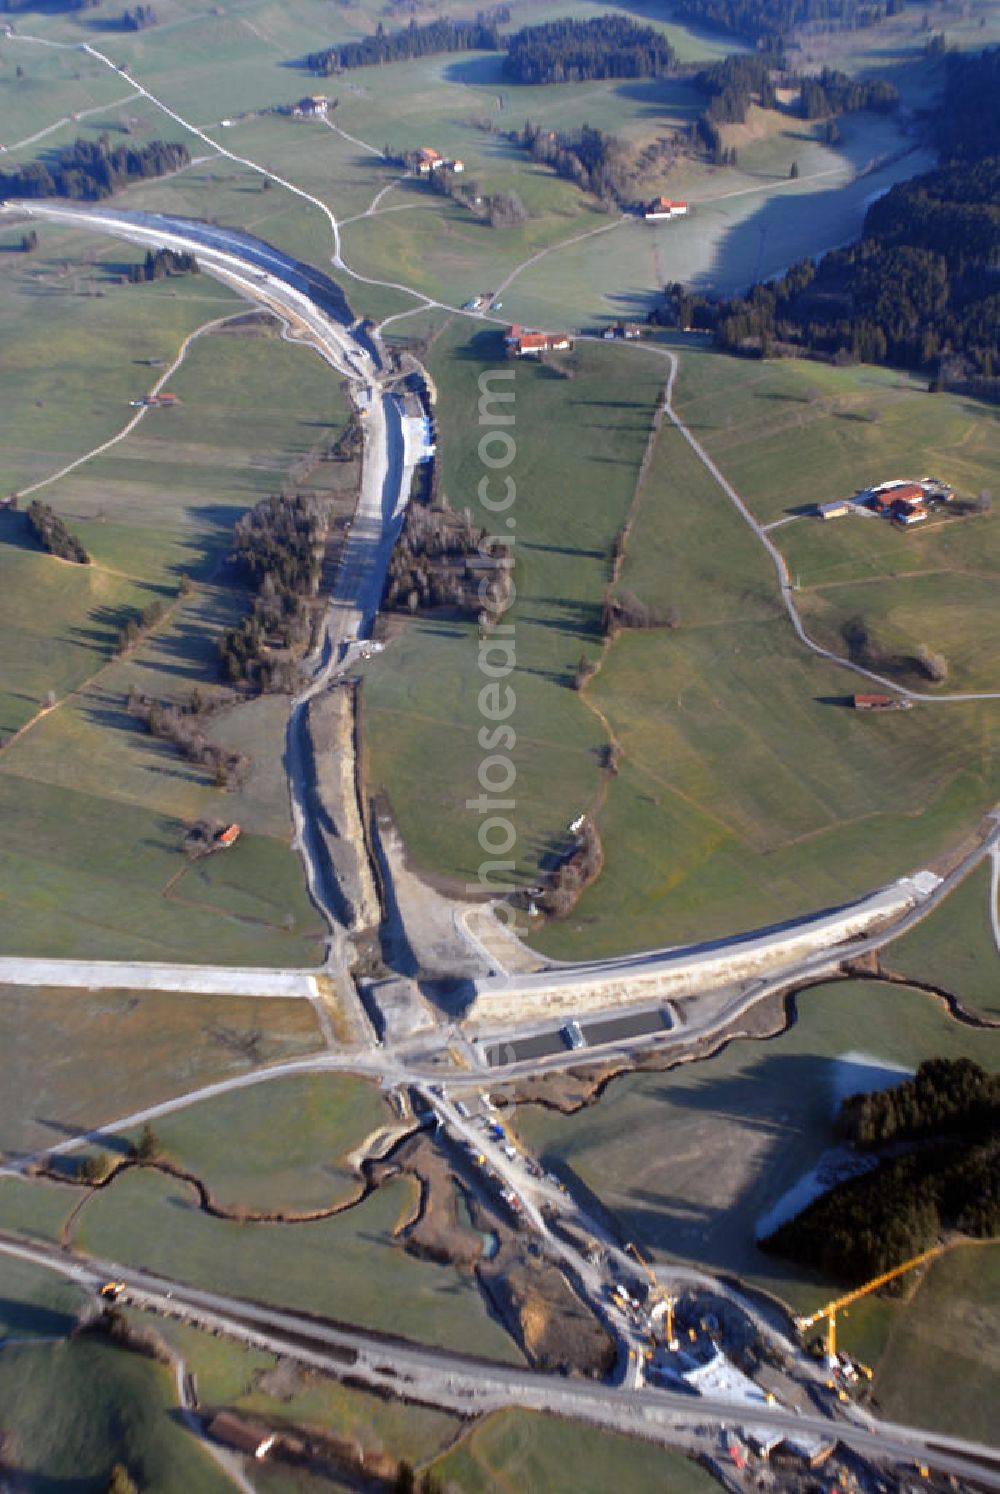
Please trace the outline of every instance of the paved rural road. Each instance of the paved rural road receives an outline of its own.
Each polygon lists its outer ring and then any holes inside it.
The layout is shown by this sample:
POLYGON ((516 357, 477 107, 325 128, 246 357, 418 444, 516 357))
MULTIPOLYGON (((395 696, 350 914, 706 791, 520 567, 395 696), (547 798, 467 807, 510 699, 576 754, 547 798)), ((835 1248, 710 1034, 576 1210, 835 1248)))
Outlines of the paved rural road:
MULTIPOLYGON (((546 1375, 430 1348, 207 1291, 107 1261, 85 1258, 49 1246, 0 1235, 0 1252, 55 1271, 91 1291, 108 1279, 125 1282, 127 1300, 146 1310, 182 1316, 191 1322, 341 1376, 346 1374, 407 1399, 475 1414, 511 1406, 566 1415, 667 1443, 676 1441, 678 1430, 704 1422, 740 1422, 748 1418, 744 1403, 659 1390, 638 1391, 546 1375)), ((837 1438, 862 1453, 912 1462, 917 1459, 1000 1491, 1000 1453, 984 1445, 873 1420, 866 1427, 768 1406, 752 1407, 752 1424, 837 1438)))

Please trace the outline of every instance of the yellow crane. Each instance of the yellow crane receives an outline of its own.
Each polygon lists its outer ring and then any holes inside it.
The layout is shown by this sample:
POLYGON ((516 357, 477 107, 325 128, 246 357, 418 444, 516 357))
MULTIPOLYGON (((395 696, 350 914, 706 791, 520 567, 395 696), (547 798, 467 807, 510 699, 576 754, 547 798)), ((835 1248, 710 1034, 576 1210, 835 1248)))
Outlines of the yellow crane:
POLYGON ((625 1252, 638 1264, 649 1280, 650 1284, 649 1299, 651 1303, 650 1320, 655 1323, 658 1316, 663 1315, 665 1319, 665 1342, 670 1352, 675 1352, 678 1347, 674 1332, 674 1321, 673 1314, 677 1299, 662 1287, 648 1261, 632 1242, 628 1242, 625 1247, 625 1252))
POLYGON ((950 1247, 940 1244, 881 1274, 859 1287, 828 1303, 809 1316, 795 1318, 795 1325, 800 1333, 805 1333, 822 1319, 826 1319, 827 1356, 832 1362, 836 1357, 836 1314, 887 1283, 935 1259, 950 1247))

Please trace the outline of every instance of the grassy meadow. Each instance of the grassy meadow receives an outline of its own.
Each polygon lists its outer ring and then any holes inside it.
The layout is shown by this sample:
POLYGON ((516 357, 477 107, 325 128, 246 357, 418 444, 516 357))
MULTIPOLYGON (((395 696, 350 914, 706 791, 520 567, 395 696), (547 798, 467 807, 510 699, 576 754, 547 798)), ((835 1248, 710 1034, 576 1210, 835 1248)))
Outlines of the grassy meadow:
MULTIPOLYGON (((679 434, 666 424, 657 441, 620 582, 665 615, 676 608, 678 628, 622 634, 581 700, 569 687, 579 657, 592 658, 614 540, 641 449, 639 390, 651 399, 667 365, 647 350, 585 346, 572 381, 520 366, 516 373, 517 582, 516 807, 518 869, 525 874, 555 846, 560 828, 584 807, 596 807, 606 869, 566 922, 548 925, 535 942, 559 958, 578 958, 735 932, 856 897, 940 854, 996 800, 999 709, 993 701, 932 705, 893 717, 863 717, 844 707, 853 676, 801 649, 780 606, 773 566, 756 539, 679 434), (631 408, 603 382, 600 425, 576 423, 588 376, 604 359, 639 381, 631 408), (598 710, 625 749, 619 775, 602 781, 599 759, 606 736, 598 710), (633 443, 614 468, 605 442, 628 421, 633 443), (535 453, 543 431, 545 471, 535 453)), ((901 462, 952 477, 963 493, 977 492, 996 470, 990 442, 993 412, 947 396, 932 400, 916 385, 884 370, 754 364, 685 349, 675 392, 679 412, 766 523, 807 501, 806 453, 811 439, 822 454, 824 493, 853 492, 871 475, 879 429, 893 438, 879 471, 892 475, 901 462)), ((911 640, 947 654, 950 688, 996 688, 987 620, 1000 597, 986 559, 1000 527, 990 515, 951 519, 923 535, 907 535, 871 519, 822 524, 804 517, 772 532, 801 580, 798 598, 811 622, 814 596, 850 615, 838 595, 864 592, 866 625, 888 645, 912 625, 911 640)), ((464 878, 479 864, 478 817, 465 807, 476 791, 478 648, 472 628, 430 618, 406 625, 399 641, 367 671, 368 739, 372 781, 386 786, 417 864, 464 878)), ((428 360, 439 387, 444 489, 457 507, 473 500, 480 429, 473 401, 491 337, 453 324, 434 341, 428 360)))
MULTIPOLYGON (((529 119, 570 132, 585 124, 612 131, 638 152, 694 120, 705 102, 686 77, 521 87, 503 80, 497 54, 467 53, 364 69, 321 84, 337 102, 329 124, 301 122, 270 113, 315 86, 303 64, 309 50, 371 32, 378 18, 374 5, 351 5, 334 13, 314 0, 197 11, 185 0, 168 0, 156 26, 136 34, 118 30, 115 11, 103 4, 85 16, 32 17, 33 32, 72 43, 93 40, 220 148, 272 170, 323 202, 343 221, 346 262, 363 278, 405 283, 453 304, 502 282, 533 254, 612 221, 576 188, 536 165, 502 137, 529 119), (515 229, 492 230, 418 183, 406 183, 367 216, 376 194, 395 174, 375 154, 425 143, 460 157, 482 193, 516 191, 529 217, 515 229)), ((895 121, 867 115, 846 117, 836 151, 823 143, 820 128, 775 114, 739 129, 740 166, 719 173, 696 161, 645 169, 640 192, 679 191, 696 205, 689 221, 665 226, 640 225, 573 246, 528 268, 511 288, 506 304, 525 321, 592 321, 647 306, 663 282, 682 278, 728 291, 853 236, 873 195, 928 163, 895 121)), ((280 188, 266 190, 254 172, 221 156, 142 97, 129 99, 127 83, 85 55, 41 50, 13 38, 0 45, 0 135, 21 146, 17 154, 58 147, 76 134, 185 137, 196 161, 169 180, 143 184, 122 195, 122 204, 206 216, 249 228, 288 250, 324 265, 333 249, 329 225, 317 209, 280 188), (39 128, 67 121, 33 145, 18 121, 21 105, 28 102, 39 128)), ((683 62, 709 61, 742 48, 738 39, 710 36, 654 19, 669 34, 683 62)), ((377 318, 406 307, 406 299, 380 285, 352 279, 348 288, 358 310, 377 318)), ((930 87, 916 37, 893 61, 893 71, 920 71, 923 93, 930 87)), ((567 7, 533 9, 532 22, 569 10, 586 18, 608 8, 580 0, 567 7)))
POLYGON ((965 1006, 996 1020, 1000 1015, 1000 954, 994 941, 989 902, 992 895, 990 867, 988 862, 975 870, 934 913, 883 952, 883 962, 886 967, 909 977, 937 985, 956 995, 965 1006))
POLYGON ((393 1123, 394 1115, 375 1083, 345 1075, 302 1075, 230 1092, 160 1118, 154 1128, 166 1157, 198 1175, 217 1201, 227 1207, 295 1212, 327 1208, 356 1194, 360 1180, 346 1165, 346 1155, 381 1126, 393 1123))
POLYGON ((997 1346, 1000 1323, 1000 1245, 957 1249, 934 1263, 920 1280, 904 1311, 897 1315, 877 1367, 876 1392, 884 1414, 890 1419, 988 1443, 996 1441, 995 1413, 997 1388, 1000 1381, 1000 1356, 997 1346), (947 1362, 948 1375, 933 1372, 947 1362))
MULTIPOLYGON (((544 368, 518 365, 512 384, 495 384, 493 389, 513 388, 515 417, 517 498, 509 514, 515 518, 518 600, 507 618, 515 626, 517 667, 509 682, 517 695, 515 765, 518 868, 526 874, 565 825, 596 794, 604 730, 570 685, 581 657, 593 658, 599 645, 600 614, 611 543, 628 510, 662 374, 654 362, 638 363, 622 348, 584 346, 573 356, 577 370, 573 379, 560 379, 544 368)), ((465 808, 478 789, 479 690, 488 678, 479 670, 476 626, 442 618, 408 624, 399 641, 366 672, 365 697, 370 784, 387 787, 406 841, 417 863, 473 878, 483 857, 477 839, 479 818, 465 808)), ((497 333, 480 333, 470 342, 465 324, 454 324, 434 345, 428 361, 440 393, 443 490, 458 511, 469 505, 481 523, 504 526, 482 508, 475 493, 484 469, 478 459, 478 376, 503 365, 497 333)), ((506 491, 496 484, 486 496, 506 491)))
POLYGON ((509 1410, 481 1420, 435 1467, 447 1486, 450 1480, 466 1494, 497 1494, 512 1489, 544 1489, 552 1494, 601 1494, 609 1488, 663 1488, 673 1494, 708 1494, 715 1482, 708 1473, 680 1455, 628 1437, 562 1419, 509 1410))
POLYGON ((796 998, 796 1021, 787 1031, 766 1043, 736 1041, 710 1059, 663 1073, 634 1074, 615 1081, 594 1105, 570 1117, 531 1106, 518 1110, 517 1127, 530 1148, 571 1168, 618 1218, 624 1234, 660 1257, 698 1263, 711 1270, 734 1273, 781 1296, 796 1311, 810 1311, 825 1302, 835 1285, 755 1248, 757 1224, 836 1140, 832 1121, 844 1093, 893 1085, 928 1057, 973 1057, 990 1071, 998 1066, 995 1036, 956 1024, 931 997, 880 982, 844 981, 806 990, 796 998))
POLYGON ((193 1285, 317 1314, 508 1362, 519 1362, 520 1355, 506 1334, 489 1316, 474 1281, 450 1267, 416 1260, 392 1242, 395 1229, 409 1216, 415 1199, 408 1180, 391 1181, 356 1209, 325 1220, 293 1224, 242 1224, 213 1218, 198 1211, 191 1189, 154 1171, 127 1172, 109 1188, 93 1195, 74 1223, 73 1243, 87 1253, 145 1267, 193 1285))
POLYGON ((113 1465, 121 1462, 143 1486, 175 1494, 193 1487, 211 1494, 231 1487, 226 1478, 175 1415, 176 1390, 170 1369, 97 1338, 67 1338, 85 1301, 83 1295, 56 1276, 0 1256, 0 1326, 10 1338, 0 1345, 0 1398, 4 1407, 5 1471, 25 1487, 42 1490, 69 1486, 89 1494, 106 1489, 113 1465))
POLYGON ((367 1453, 385 1451, 418 1464, 433 1458, 461 1432, 462 1421, 446 1413, 385 1398, 279 1361, 275 1357, 173 1322, 157 1322, 157 1329, 180 1353, 197 1381, 199 1396, 205 1404, 231 1407, 241 1412, 357 1439, 367 1453))
MULTIPOLYGON (((70 953, 275 964, 313 963, 320 929, 290 845, 291 824, 282 764, 287 705, 279 698, 251 702, 212 719, 211 734, 250 755, 254 766, 241 788, 221 794, 205 769, 187 764, 169 747, 151 740, 123 708, 130 687, 159 699, 182 702, 217 679, 216 640, 246 603, 217 573, 235 518, 324 448, 346 419, 345 397, 314 354, 288 345, 267 324, 200 337, 168 383, 181 402, 173 410, 151 410, 124 440, 41 491, 93 556, 89 567, 67 565, 35 548, 23 513, 0 513, 0 617, 11 645, 0 673, 0 725, 16 734, 0 755, 0 793, 7 829, 0 857, 0 932, 10 953, 70 953), (196 820, 237 818, 247 832, 234 855, 189 865, 181 850, 186 825, 196 820), (159 627, 124 659, 111 659, 122 622, 156 599, 171 609, 159 627), (189 597, 176 599, 182 576, 194 581, 189 597), (57 708, 39 710, 51 690, 57 708)), ((80 234, 43 231, 38 252, 0 263, 0 317, 7 317, 15 353, 2 378, 19 437, 5 452, 9 485, 20 488, 76 458, 124 427, 130 398, 144 391, 156 375, 144 362, 175 357, 182 337, 210 318, 239 311, 240 303, 202 275, 139 286, 118 284, 118 272, 133 255, 80 234), (54 382, 28 332, 38 297, 61 357, 54 382), (88 322, 113 367, 87 378, 88 322), (63 255, 73 255, 78 297, 59 270, 63 255), (66 297, 86 308, 85 326, 73 328, 66 297)))
POLYGON ((322 1044, 314 1012, 305 1001, 265 1001, 236 997, 180 996, 148 992, 110 991, 98 992, 6 987, 0 993, 0 1046, 8 1059, 0 1104, 0 1154, 9 1157, 38 1150, 76 1134, 114 1123, 131 1112, 186 1091, 245 1071, 256 1064, 277 1062, 315 1052, 322 1044))

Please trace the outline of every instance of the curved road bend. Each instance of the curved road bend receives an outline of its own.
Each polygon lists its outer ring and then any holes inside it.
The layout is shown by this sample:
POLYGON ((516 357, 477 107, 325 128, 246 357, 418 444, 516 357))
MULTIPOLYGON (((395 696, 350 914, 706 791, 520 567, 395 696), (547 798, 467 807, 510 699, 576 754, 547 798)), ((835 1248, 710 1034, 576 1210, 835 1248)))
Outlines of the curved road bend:
MULTIPOLYGON (((145 1310, 181 1314, 203 1328, 214 1328, 273 1352, 310 1363, 337 1376, 348 1374, 401 1397, 474 1415, 509 1406, 561 1414, 667 1443, 702 1422, 744 1422, 748 1415, 745 1403, 668 1391, 635 1391, 536 1373, 361 1331, 196 1288, 113 1263, 76 1256, 45 1245, 0 1237, 0 1252, 57 1272, 89 1290, 112 1278, 126 1283, 128 1301, 145 1310)), ((834 1437, 861 1452, 882 1459, 918 1460, 1000 1491, 1000 1454, 989 1446, 872 1420, 863 1426, 766 1406, 752 1407, 753 1424, 834 1437)))

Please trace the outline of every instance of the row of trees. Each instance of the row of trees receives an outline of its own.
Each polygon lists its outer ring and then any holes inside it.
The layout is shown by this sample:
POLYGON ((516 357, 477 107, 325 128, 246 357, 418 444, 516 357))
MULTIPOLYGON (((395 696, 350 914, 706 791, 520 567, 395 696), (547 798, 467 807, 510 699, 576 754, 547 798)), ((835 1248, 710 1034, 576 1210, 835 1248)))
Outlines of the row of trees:
POLYGON ((602 630, 605 636, 614 638, 622 629, 653 629, 661 627, 674 628, 680 626, 681 619, 679 609, 672 605, 664 614, 655 606, 642 600, 631 591, 624 590, 606 595, 602 615, 602 630))
POLYGON ((473 50, 496 51, 502 46, 496 20, 483 18, 472 21, 441 19, 419 26, 413 19, 407 27, 389 34, 380 20, 373 35, 311 54, 305 59, 310 69, 326 77, 353 68, 407 60, 435 54, 473 50))
POLYGON ((598 831, 590 817, 586 816, 572 848, 549 875, 547 884, 536 900, 540 909, 551 917, 564 918, 572 911, 582 894, 600 875, 603 865, 603 848, 598 831))
POLYGON ((930 1059, 920 1064, 914 1078, 888 1090, 848 1097, 841 1106, 838 1122, 841 1133, 859 1149, 868 1150, 898 1141, 909 1141, 935 1136, 957 1136, 974 1141, 1000 1129, 1000 1075, 987 1073, 971 1059, 930 1059))
POLYGON ((833 30, 852 30, 866 28, 902 11, 906 0, 676 0, 675 15, 714 30, 746 38, 767 49, 775 49, 796 26, 808 23, 821 23, 833 30))
POLYGON ((119 630, 116 640, 116 653, 121 654, 126 653, 139 642, 141 638, 161 621, 166 612, 165 604, 157 599, 150 603, 137 615, 130 616, 119 630))
POLYGON ((33 532, 44 549, 61 559, 80 564, 89 564, 90 557, 81 542, 67 528, 64 521, 55 513, 51 507, 40 500, 33 498, 26 511, 26 516, 33 532))
POLYGON ((969 1060, 931 1060, 922 1064, 913 1080, 879 1093, 846 1099, 839 1114, 839 1127, 862 1151, 907 1143, 905 1154, 882 1158, 871 1171, 835 1186, 761 1244, 765 1250, 787 1256, 849 1283, 865 1281, 926 1249, 944 1228, 953 1227, 974 1237, 985 1238, 1000 1232, 1000 1081, 969 1060))
POLYGON ((125 30, 140 31, 156 24, 158 19, 152 5, 140 3, 130 10, 126 8, 122 15, 122 25, 125 30))
POLYGON ((702 70, 694 80, 699 90, 711 97, 706 112, 709 120, 716 124, 741 123, 746 119, 750 103, 755 100, 764 108, 774 108, 776 104, 775 86, 772 80, 774 71, 781 66, 781 59, 770 55, 747 54, 730 56, 702 70))
POLYGON ((165 704, 141 694, 133 687, 129 692, 126 703, 129 714, 141 721, 153 737, 170 743, 189 762, 206 770, 217 787, 228 788, 242 785, 253 767, 249 756, 235 749, 226 748, 209 740, 205 727, 205 718, 202 705, 193 697, 190 705, 165 704))
MULTIPOLYGON (((487 531, 472 522, 471 510, 459 515, 452 511, 443 496, 433 507, 411 501, 407 510, 402 531, 390 559, 384 596, 384 607, 415 612, 422 608, 447 607, 475 616, 483 609, 484 601, 479 596, 479 578, 467 572, 466 560, 495 553, 482 549, 487 531)), ((503 578, 487 576, 487 601, 491 588, 503 578)), ((499 564, 507 552, 504 546, 494 555, 499 564)))
POLYGON ((149 250, 142 265, 135 264, 129 267, 128 278, 131 283, 149 282, 187 273, 198 273, 199 269, 196 258, 193 254, 165 249, 149 250))
POLYGON ((880 79, 863 82, 837 70, 825 68, 818 74, 798 76, 784 70, 784 61, 779 53, 732 55, 702 70, 695 79, 698 89, 712 97, 707 112, 708 118, 716 124, 741 123, 746 119, 750 103, 756 101, 763 108, 776 108, 776 76, 785 87, 799 86, 799 113, 806 120, 865 110, 883 113, 892 111, 898 105, 898 94, 893 85, 880 79))
POLYGON ((577 183, 580 187, 607 201, 621 201, 629 196, 633 177, 633 161, 627 148, 618 138, 587 125, 568 135, 545 130, 527 119, 522 131, 514 132, 511 138, 528 151, 533 160, 549 165, 559 175, 577 183))
POLYGON ((307 644, 312 627, 308 600, 318 589, 328 522, 327 512, 317 499, 299 494, 268 497, 237 521, 228 562, 235 577, 256 590, 249 615, 222 635, 219 644, 220 666, 224 677, 231 683, 245 683, 261 689, 285 689, 294 686, 294 666, 290 658, 273 657, 275 650, 299 650, 307 644))
POLYGON ((890 113, 898 106, 898 93, 893 85, 883 80, 877 79, 864 82, 837 70, 824 68, 819 75, 801 78, 799 112, 807 120, 866 110, 881 113, 890 113))
POLYGON ((160 176, 190 164, 188 148, 180 142, 152 141, 145 145, 123 145, 112 147, 108 135, 102 134, 96 142, 80 138, 58 152, 52 166, 38 161, 0 172, 0 198, 64 196, 76 200, 101 200, 111 195, 116 189, 138 180, 160 176))
POLYGON ((608 14, 583 21, 569 18, 523 28, 507 39, 507 53, 503 65, 504 76, 519 84, 546 84, 612 78, 652 78, 665 76, 675 63, 675 54, 665 35, 652 27, 640 25, 624 16, 608 14))

